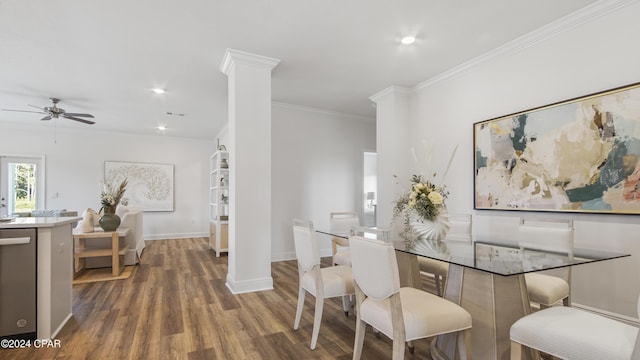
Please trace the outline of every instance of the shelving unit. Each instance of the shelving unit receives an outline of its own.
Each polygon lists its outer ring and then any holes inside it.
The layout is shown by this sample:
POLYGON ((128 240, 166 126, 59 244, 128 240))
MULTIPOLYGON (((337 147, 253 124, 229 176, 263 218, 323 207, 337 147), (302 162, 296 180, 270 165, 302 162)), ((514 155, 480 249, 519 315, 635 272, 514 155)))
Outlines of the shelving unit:
POLYGON ((210 219, 210 229, 209 248, 216 251, 216 256, 219 257, 221 252, 228 252, 228 225, 229 203, 229 153, 226 151, 218 151, 210 157, 210 192, 209 197, 210 219))

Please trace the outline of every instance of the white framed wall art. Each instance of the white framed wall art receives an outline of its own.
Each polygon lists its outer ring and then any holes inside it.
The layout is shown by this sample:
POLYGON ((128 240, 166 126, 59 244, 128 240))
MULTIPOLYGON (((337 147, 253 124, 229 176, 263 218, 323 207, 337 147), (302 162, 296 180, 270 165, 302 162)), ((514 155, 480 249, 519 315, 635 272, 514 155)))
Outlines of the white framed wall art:
POLYGON ((174 211, 174 165, 170 164, 162 164, 140 163, 109 161, 105 161, 104 174, 104 181, 110 184, 120 184, 125 178, 128 183, 123 199, 129 206, 136 206, 141 208, 145 211, 174 211))

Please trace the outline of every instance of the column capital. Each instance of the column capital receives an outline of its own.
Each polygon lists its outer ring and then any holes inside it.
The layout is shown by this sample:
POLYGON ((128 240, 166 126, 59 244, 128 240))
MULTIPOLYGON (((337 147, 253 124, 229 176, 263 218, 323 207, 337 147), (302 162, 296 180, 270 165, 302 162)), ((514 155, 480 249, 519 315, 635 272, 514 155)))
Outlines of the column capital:
POLYGON ((236 62, 267 69, 271 71, 279 64, 280 60, 278 59, 268 57, 254 54, 233 49, 227 49, 220 66, 220 71, 228 76, 233 66, 236 62))

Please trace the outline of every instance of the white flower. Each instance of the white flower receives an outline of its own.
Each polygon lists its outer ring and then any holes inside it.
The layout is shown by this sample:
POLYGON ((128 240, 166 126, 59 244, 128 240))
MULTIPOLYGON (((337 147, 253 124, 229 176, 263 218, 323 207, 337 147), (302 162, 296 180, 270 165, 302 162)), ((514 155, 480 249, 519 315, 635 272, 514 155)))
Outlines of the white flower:
POLYGON ((442 205, 444 201, 444 197, 440 193, 436 191, 433 191, 429 193, 427 197, 434 205, 442 205))

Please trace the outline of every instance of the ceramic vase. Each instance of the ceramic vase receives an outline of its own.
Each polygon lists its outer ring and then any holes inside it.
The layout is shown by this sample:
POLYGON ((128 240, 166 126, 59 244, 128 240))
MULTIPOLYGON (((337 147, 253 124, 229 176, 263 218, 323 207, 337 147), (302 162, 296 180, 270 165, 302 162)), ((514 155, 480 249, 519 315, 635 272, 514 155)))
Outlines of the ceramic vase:
POLYGON ((99 225, 105 232, 114 231, 120 226, 121 220, 118 215, 115 214, 115 207, 104 207, 104 212, 103 216, 99 220, 99 225))
POLYGON ((418 239, 427 240, 441 240, 445 238, 450 228, 449 216, 446 210, 441 210, 440 214, 433 221, 429 220, 424 220, 412 219, 410 223, 418 239))

